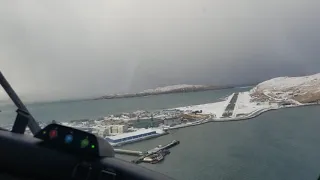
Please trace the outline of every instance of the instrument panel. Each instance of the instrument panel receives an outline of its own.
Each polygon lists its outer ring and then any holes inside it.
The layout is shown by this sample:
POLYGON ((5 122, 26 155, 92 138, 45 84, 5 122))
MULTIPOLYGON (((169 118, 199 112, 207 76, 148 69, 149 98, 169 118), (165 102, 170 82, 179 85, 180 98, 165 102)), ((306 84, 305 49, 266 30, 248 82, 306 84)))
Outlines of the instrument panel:
POLYGON ((98 140, 96 136, 90 133, 69 127, 64 126, 57 124, 50 124, 35 135, 35 137, 43 140, 42 144, 50 145, 50 146, 54 148, 59 149, 66 151, 70 151, 77 154, 84 154, 99 155, 99 147, 98 140))

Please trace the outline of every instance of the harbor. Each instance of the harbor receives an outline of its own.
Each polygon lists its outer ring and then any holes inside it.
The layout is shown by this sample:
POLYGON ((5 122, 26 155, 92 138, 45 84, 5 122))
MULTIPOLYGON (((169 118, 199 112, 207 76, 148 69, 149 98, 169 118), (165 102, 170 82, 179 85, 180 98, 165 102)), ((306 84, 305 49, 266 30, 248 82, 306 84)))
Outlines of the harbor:
POLYGON ((177 140, 173 140, 173 141, 165 145, 158 145, 158 146, 154 148, 144 152, 142 151, 131 150, 121 149, 114 149, 115 153, 119 154, 123 154, 133 156, 138 156, 138 158, 134 160, 131 161, 136 164, 143 163, 148 163, 155 164, 160 162, 163 161, 166 155, 170 154, 170 150, 168 149, 172 148, 177 145, 181 142, 177 140))
MULTIPOLYGON (((94 134, 103 138, 111 144, 114 147, 124 146, 123 145, 137 142, 169 134, 172 130, 194 126, 212 122, 227 122, 245 120, 254 118, 265 112, 278 109, 284 108, 305 106, 310 104, 301 104, 287 98, 282 97, 281 93, 277 92, 273 94, 268 91, 259 91, 254 88, 249 91, 239 92, 235 92, 230 95, 225 97, 222 101, 204 104, 195 105, 150 111, 143 110, 139 110, 132 112, 115 114, 95 119, 86 120, 86 119, 67 122, 62 122, 61 124, 83 130, 94 134)), ((145 152, 116 149, 117 154, 127 154, 140 157, 146 155, 145 152)), ((319 104, 318 101, 312 104, 319 104)))
MULTIPOLYGON (((252 118, 258 116, 264 112, 281 108, 293 106, 300 106, 302 105, 288 104, 279 104, 284 102, 283 101, 277 102, 265 101, 267 102, 257 102, 252 100, 253 98, 248 91, 244 92, 236 92, 226 97, 224 101, 176 108, 159 110, 150 112, 141 110, 130 113, 121 113, 117 115, 109 115, 109 116, 94 120, 85 120, 66 122, 62 122, 63 125, 74 127, 97 135, 104 138, 107 141, 115 148, 123 145, 146 140, 169 134, 171 130, 195 126, 211 122, 226 122, 243 120, 252 118)), ((116 153, 121 154, 127 154, 140 157, 146 154, 146 153, 138 151, 128 151, 120 149, 116 149, 116 153)))

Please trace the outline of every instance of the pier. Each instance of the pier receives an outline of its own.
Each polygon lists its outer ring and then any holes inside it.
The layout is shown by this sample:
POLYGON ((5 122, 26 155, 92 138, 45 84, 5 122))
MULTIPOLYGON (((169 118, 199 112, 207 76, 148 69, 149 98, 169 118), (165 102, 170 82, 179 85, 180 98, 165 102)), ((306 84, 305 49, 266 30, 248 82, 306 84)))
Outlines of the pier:
POLYGON ((159 146, 155 148, 148 151, 146 152, 149 154, 155 153, 162 150, 167 149, 169 149, 179 144, 180 142, 176 140, 173 140, 172 142, 164 146, 159 146))
MULTIPOLYGON (((173 140, 172 142, 167 144, 168 145, 163 146, 159 146, 155 148, 148 151, 147 152, 146 154, 140 157, 139 158, 132 161, 133 163, 138 164, 145 161, 143 160, 147 157, 149 157, 153 155, 163 151, 166 150, 167 150, 179 144, 180 142, 181 141, 173 140)), ((163 154, 166 155, 170 153, 165 153, 167 154, 163 154)))
MULTIPOLYGON (((133 156, 138 156, 138 158, 132 161, 133 163, 137 164, 143 162, 145 162, 145 158, 151 157, 155 155, 156 154, 160 154, 164 156, 165 156, 170 153, 168 150, 169 149, 179 144, 180 142, 176 140, 173 140, 173 141, 163 146, 160 145, 152 149, 145 152, 141 151, 132 150, 120 149, 114 149, 115 153, 119 154, 123 154, 133 156)), ((154 162, 149 162, 152 163, 154 162)))
POLYGON ((114 149, 115 153, 122 154, 130 155, 135 156, 144 156, 142 155, 147 154, 141 151, 128 150, 124 149, 114 149))

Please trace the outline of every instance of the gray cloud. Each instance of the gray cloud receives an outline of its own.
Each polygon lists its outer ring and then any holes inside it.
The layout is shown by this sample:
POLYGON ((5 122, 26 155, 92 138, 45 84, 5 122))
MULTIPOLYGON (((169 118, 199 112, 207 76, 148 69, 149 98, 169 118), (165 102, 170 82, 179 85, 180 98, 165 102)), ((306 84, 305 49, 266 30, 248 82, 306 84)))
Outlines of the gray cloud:
POLYGON ((281 75, 299 75, 313 73, 319 71, 320 65, 319 55, 320 39, 320 5, 318 1, 295 0, 274 0, 266 2, 246 0, 237 3, 220 0, 213 1, 195 0, 178 0, 174 1, 164 0, 144 0, 130 1, 126 0, 94 1, 75 1, 0 1, 0 62, 2 71, 19 93, 28 99, 44 99, 71 98, 95 96, 108 93, 136 91, 157 86, 182 83, 201 84, 214 84, 247 83, 259 81, 281 75))

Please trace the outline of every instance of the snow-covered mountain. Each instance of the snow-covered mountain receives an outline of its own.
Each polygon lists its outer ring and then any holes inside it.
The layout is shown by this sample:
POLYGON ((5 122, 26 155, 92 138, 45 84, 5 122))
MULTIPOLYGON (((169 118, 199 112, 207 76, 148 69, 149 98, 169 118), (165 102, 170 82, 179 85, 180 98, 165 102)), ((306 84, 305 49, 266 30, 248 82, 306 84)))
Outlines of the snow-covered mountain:
POLYGON ((320 73, 308 76, 296 77, 280 77, 268 80, 263 82, 259 84, 250 91, 252 96, 258 98, 259 100, 268 99, 279 101, 284 100, 290 100, 297 101, 301 103, 308 103, 320 101, 320 73))
POLYGON ((158 87, 154 89, 148 89, 141 92, 142 93, 149 93, 164 92, 168 92, 177 90, 181 90, 186 89, 184 90, 191 89, 195 89, 204 87, 208 87, 209 86, 199 85, 194 85, 182 84, 178 84, 180 85, 175 85, 160 87, 158 87))
POLYGON ((217 86, 197 85, 192 85, 184 84, 180 84, 178 85, 174 85, 162 87, 158 87, 154 89, 148 89, 141 92, 135 93, 119 94, 115 94, 103 96, 95 99, 107 99, 124 98, 137 97, 153 95, 164 94, 172 93, 189 92, 202 91, 209 90, 213 90, 226 88, 230 88, 230 86, 217 86))

